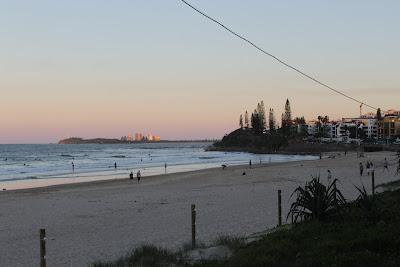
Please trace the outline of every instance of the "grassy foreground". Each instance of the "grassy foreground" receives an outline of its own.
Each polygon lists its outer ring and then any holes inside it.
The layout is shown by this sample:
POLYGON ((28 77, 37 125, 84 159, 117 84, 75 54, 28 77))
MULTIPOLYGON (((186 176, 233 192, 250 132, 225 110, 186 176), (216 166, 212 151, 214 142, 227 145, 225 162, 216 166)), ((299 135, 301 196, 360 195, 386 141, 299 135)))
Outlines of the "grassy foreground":
MULTIPOLYGON (((329 217, 322 221, 313 220, 308 222, 300 223, 289 229, 283 229, 265 236, 260 240, 245 245, 235 246, 232 258, 223 262, 213 262, 203 263, 195 266, 313 266, 400 266, 400 190, 382 193, 373 198, 365 199, 351 203, 339 213, 329 217)), ((105 263, 95 263, 95 267, 140 266, 186 266, 179 258, 179 254, 152 247, 153 251, 144 251, 143 248, 138 248, 129 255, 115 262, 105 263)))

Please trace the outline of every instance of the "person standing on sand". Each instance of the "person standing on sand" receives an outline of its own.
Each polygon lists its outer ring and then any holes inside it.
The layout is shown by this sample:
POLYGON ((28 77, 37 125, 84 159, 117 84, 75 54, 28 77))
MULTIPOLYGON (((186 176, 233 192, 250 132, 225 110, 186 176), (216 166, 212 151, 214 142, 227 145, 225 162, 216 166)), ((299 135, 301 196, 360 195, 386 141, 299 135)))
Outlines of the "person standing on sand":
POLYGON ((387 170, 385 171, 389 172, 388 167, 388 162, 386 157, 384 160, 384 171, 387 170))
POLYGON ((114 168, 117 169, 117 163, 115 161, 114 166, 114 168))
POLYGON ((133 180, 133 172, 131 171, 129 176, 130 180, 133 180))
POLYGON ((141 175, 141 173, 139 169, 137 173, 138 174, 136 174, 138 182, 139 183, 140 183, 141 175))
POLYGON ((72 170, 74 173, 74 169, 75 165, 74 167, 74 162, 72 160, 72 170))
POLYGON ((363 174, 363 165, 361 161, 359 164, 360 176, 364 175, 363 174))
POLYGON ((252 161, 250 159, 249 164, 250 170, 252 166, 252 161))
POLYGON ((331 183, 332 175, 331 171, 329 170, 327 170, 328 176, 327 177, 328 181, 328 185, 331 183))
POLYGON ((165 168, 165 174, 167 170, 167 166, 166 161, 164 166, 165 168))

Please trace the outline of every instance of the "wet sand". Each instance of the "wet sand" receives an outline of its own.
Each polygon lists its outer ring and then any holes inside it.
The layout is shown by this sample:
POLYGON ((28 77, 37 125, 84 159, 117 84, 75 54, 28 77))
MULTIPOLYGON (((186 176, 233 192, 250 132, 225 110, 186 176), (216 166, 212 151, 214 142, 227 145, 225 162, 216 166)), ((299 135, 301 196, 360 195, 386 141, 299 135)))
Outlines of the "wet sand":
POLYGON ((196 204, 197 214, 197 231, 199 239, 207 242, 222 234, 239 235, 248 235, 277 225, 277 190, 282 189, 283 212, 286 216, 290 202, 289 196, 297 186, 302 185, 313 176, 320 175, 322 181, 327 182, 327 169, 331 170, 333 178, 339 178, 341 182, 339 187, 347 199, 354 199, 358 195, 353 185, 365 184, 370 191, 371 179, 364 170, 364 176, 360 178, 358 166, 360 161, 372 160, 376 168, 375 183, 380 184, 400 178, 394 175, 397 164, 397 158, 394 152, 365 153, 365 158, 359 159, 353 151, 346 156, 342 153, 326 154, 322 160, 256 165, 251 169, 247 166, 240 166, 202 170, 192 172, 143 177, 141 183, 127 179, 102 181, 0 192, 0 266, 39 266, 39 228, 46 228, 47 238, 48 266, 85 266, 96 260, 113 259, 123 255, 136 245, 148 243, 171 248, 176 248, 189 241, 191 236, 190 223, 190 204, 196 204), (383 161, 386 156, 391 164, 389 173, 383 171, 383 161))

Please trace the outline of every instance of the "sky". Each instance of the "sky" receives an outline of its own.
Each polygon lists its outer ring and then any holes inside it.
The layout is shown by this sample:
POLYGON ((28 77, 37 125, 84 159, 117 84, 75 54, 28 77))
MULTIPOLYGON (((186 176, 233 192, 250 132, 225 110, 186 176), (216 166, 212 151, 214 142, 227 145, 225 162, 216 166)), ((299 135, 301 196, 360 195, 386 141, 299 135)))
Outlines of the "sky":
MULTIPOLYGON (((54 1, 49 0, 25 1, 0 1, 0 99, 0 143, 51 143, 72 136, 87 138, 98 137, 118 137, 137 132, 158 134, 164 139, 190 139, 219 138, 237 128, 240 114, 254 109, 259 101, 263 100, 267 108, 274 108, 278 121, 287 97, 291 102, 293 115, 312 119, 320 115, 327 115, 332 119, 359 115, 359 105, 333 93, 288 69, 194 12, 178 0, 54 1)), ((376 107, 400 109, 400 81, 398 77, 400 68, 400 15, 400 1, 337 0, 291 1, 188 0, 194 5, 254 42, 262 48, 345 93, 376 107)))

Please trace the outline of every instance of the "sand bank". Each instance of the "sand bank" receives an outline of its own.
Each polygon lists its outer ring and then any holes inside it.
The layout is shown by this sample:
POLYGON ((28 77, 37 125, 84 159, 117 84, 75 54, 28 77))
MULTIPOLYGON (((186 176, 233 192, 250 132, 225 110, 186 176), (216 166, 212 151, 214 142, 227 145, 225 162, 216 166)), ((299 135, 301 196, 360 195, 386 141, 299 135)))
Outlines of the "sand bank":
MULTIPOLYGON (((259 165, 253 165, 252 170, 245 166, 228 167, 225 171, 220 168, 148 177, 143 177, 141 184, 127 179, 63 185, 40 188, 0 192, 0 266, 37 266, 39 261, 39 228, 46 228, 47 236, 48 266, 85 266, 97 259, 111 259, 122 255, 133 247, 144 242, 172 248, 177 247, 190 240, 190 204, 196 204, 198 217, 197 228, 199 240, 210 241, 219 234, 246 235, 277 225, 277 190, 282 189, 283 205, 283 213, 287 214, 290 194, 297 186, 301 185, 313 175, 318 175, 326 182, 327 169, 331 170, 334 178, 339 178, 341 182, 340 188, 347 199, 353 199, 358 195, 353 185, 360 185, 362 181, 370 190, 370 177, 366 175, 360 178, 358 166, 360 160, 355 153, 332 153, 336 158, 325 158, 321 160, 259 165)), ((376 184, 392 181, 399 178, 394 175, 397 158, 394 152, 366 153, 362 161, 370 160, 374 161, 376 172, 376 184), (386 156, 391 164, 389 173, 383 171, 383 161, 386 156)))

